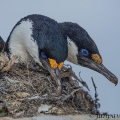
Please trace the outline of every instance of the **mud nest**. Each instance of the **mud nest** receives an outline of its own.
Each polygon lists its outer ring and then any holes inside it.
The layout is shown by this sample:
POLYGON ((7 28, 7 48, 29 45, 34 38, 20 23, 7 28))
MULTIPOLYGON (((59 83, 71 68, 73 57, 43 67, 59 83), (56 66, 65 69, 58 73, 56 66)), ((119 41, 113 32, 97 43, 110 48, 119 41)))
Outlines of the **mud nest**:
MULTIPOLYGON (((41 112, 48 114, 64 115, 69 114, 97 114, 99 113, 98 109, 100 106, 99 102, 98 104, 99 99, 97 97, 97 93, 95 94, 95 98, 93 99, 89 93, 89 90, 84 90, 83 86, 84 87, 88 88, 87 84, 81 78, 78 78, 72 70, 72 67, 68 65, 65 65, 61 71, 62 84, 63 88, 61 97, 58 94, 56 88, 57 88, 56 83, 51 76, 48 71, 44 69, 38 65, 34 65, 34 67, 30 62, 29 65, 22 64, 18 64, 14 63, 17 57, 18 56, 13 56, 11 60, 7 61, 3 58, 5 57, 0 57, 0 115, 2 116, 9 115, 7 116, 20 117, 25 117, 32 116, 36 115, 41 112), (47 110, 43 110, 46 108, 47 106, 47 110)), ((96 92, 96 87, 94 83, 95 90, 96 92)))

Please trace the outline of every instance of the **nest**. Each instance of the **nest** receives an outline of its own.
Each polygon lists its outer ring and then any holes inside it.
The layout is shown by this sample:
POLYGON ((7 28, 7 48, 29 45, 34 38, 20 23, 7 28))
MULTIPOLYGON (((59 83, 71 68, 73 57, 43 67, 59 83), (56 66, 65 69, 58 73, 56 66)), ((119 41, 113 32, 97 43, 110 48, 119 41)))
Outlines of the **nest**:
MULTIPOLYGON (((99 109, 100 105, 98 102, 97 94, 95 91, 95 98, 93 99, 89 93, 89 90, 83 90, 85 89, 79 85, 81 84, 88 89, 86 82, 84 82, 81 78, 78 78, 72 70, 72 67, 68 65, 65 65, 61 71, 60 75, 62 80, 62 84, 63 88, 61 96, 58 95, 56 88, 57 88, 56 83, 51 76, 48 71, 44 69, 38 65, 34 65, 34 67, 30 62, 28 65, 24 64, 20 64, 14 63, 17 57, 18 56, 13 56, 10 61, 5 61, 4 57, 0 57, 0 116, 7 116, 5 115, 16 117, 28 117, 36 115, 41 112, 48 114, 64 115, 71 114, 98 114, 99 112, 98 107, 99 109), (48 109, 49 110, 40 110, 42 106, 44 109, 46 105, 48 109)), ((96 91, 96 87, 94 83, 95 90, 96 91)))

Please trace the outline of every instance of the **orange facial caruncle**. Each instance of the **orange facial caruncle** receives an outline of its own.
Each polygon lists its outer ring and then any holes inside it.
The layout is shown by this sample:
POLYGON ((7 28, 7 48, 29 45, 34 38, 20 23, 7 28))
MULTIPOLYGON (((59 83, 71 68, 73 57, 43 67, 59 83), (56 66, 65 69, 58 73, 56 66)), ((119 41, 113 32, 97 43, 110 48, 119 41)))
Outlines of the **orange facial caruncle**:
POLYGON ((52 68, 56 69, 57 68, 61 69, 63 67, 64 63, 64 62, 59 63, 61 64, 57 64, 56 60, 49 58, 48 59, 50 64, 52 68))
POLYGON ((92 54, 92 56, 91 56, 94 61, 99 64, 103 63, 102 62, 102 57, 97 54, 92 54))

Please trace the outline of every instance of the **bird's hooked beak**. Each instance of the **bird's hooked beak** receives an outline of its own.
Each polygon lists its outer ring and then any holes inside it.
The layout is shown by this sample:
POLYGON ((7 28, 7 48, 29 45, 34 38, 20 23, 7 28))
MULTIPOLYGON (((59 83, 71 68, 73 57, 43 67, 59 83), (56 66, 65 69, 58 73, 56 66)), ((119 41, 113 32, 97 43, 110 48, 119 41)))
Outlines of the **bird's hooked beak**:
POLYGON ((39 57, 41 62, 44 68, 45 67, 47 69, 55 81, 57 85, 57 91, 59 95, 61 95, 62 89, 62 85, 60 75, 60 69, 62 68, 63 64, 64 63, 61 63, 58 65, 55 60, 51 59, 47 58, 49 59, 43 59, 41 56, 39 57))
POLYGON ((78 54, 77 58, 78 56, 78 62, 81 66, 86 67, 98 72, 104 76, 110 81, 116 85, 117 85, 118 81, 118 78, 105 67, 102 63, 100 64, 91 59, 90 59, 86 57, 80 56, 78 54))

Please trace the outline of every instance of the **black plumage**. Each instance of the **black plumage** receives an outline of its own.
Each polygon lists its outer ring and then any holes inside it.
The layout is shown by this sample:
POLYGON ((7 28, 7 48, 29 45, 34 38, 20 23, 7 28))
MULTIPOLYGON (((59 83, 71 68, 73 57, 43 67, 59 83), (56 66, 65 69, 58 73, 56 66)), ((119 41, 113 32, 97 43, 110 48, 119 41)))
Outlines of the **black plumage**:
POLYGON ((33 14, 35 15, 29 15, 23 18, 18 22, 17 23, 12 30, 7 40, 6 45, 6 50, 9 54, 10 50, 9 52, 10 47, 9 49, 9 43, 10 37, 16 27, 23 21, 28 21, 26 20, 32 21, 33 25, 32 23, 32 29, 33 35, 32 33, 33 41, 34 39, 37 43, 39 50, 40 51, 46 52, 44 53, 49 57, 47 58, 51 58, 57 61, 57 63, 64 62, 67 57, 67 53, 68 51, 66 37, 67 37, 65 33, 62 32, 61 27, 56 21, 48 17, 41 15, 33 14))
POLYGON ((60 23, 61 27, 62 25, 63 30, 72 41, 74 41, 74 42, 78 48, 78 52, 79 51, 82 49, 86 49, 92 54, 98 54, 100 55, 99 51, 95 43, 85 29, 80 26, 76 23, 68 22, 63 22, 65 23, 60 23))
POLYGON ((28 62, 27 61, 28 59, 32 57, 35 61, 36 62, 44 68, 45 68, 49 71, 51 75, 54 79, 55 80, 58 87, 57 89, 59 94, 61 94, 62 87, 61 86, 61 79, 59 75, 59 68, 60 70, 63 65, 63 62, 66 60, 68 53, 67 37, 66 33, 63 32, 62 29, 61 25, 59 24, 54 20, 48 17, 41 15, 33 14, 35 15, 29 15, 21 19, 13 28, 7 40, 6 45, 6 49, 5 49, 9 57, 9 58, 13 55, 18 55, 18 61, 28 62))

